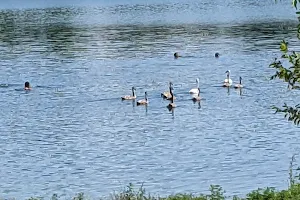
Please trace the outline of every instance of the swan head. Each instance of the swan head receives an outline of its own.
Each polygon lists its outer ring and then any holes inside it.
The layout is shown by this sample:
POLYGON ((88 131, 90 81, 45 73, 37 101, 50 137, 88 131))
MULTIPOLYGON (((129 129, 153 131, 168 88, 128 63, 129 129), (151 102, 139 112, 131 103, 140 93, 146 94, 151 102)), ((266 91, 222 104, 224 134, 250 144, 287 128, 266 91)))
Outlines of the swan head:
POLYGON ((137 89, 134 87, 132 87, 132 91, 135 91, 137 89))
POLYGON ((178 52, 175 52, 174 54, 174 58, 179 58, 180 56, 178 52))
POLYGON ((230 70, 228 70, 224 73, 230 73, 230 70))
POLYGON ((147 92, 145 92, 145 98, 147 101, 147 92))
POLYGON ((196 83, 199 83, 199 78, 197 78, 196 81, 196 83))
POLYGON ((221 55, 218 53, 219 52, 215 53, 215 57, 217 58, 221 55))

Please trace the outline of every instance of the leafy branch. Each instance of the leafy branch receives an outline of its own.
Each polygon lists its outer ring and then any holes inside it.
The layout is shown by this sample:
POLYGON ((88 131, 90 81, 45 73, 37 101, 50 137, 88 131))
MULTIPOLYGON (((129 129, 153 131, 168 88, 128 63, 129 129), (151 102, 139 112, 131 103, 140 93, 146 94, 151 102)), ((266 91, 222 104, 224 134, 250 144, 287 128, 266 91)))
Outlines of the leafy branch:
MULTIPOLYGON (((290 89, 299 89, 300 87, 300 53, 298 53, 294 51, 290 51, 288 46, 288 42, 284 40, 282 40, 280 44, 280 50, 282 54, 281 58, 286 60, 288 61, 290 65, 289 67, 285 67, 283 66, 281 61, 276 58, 275 58, 274 62, 269 65, 269 67, 276 69, 276 73, 272 76, 269 78, 272 80, 277 78, 282 80, 288 84, 287 87, 290 89)), ((274 106, 272 108, 276 110, 275 113, 285 113, 285 119, 286 117, 289 121, 293 121, 296 125, 299 125, 300 121, 300 104, 296 105, 295 107, 291 107, 289 106, 285 103, 282 109, 274 106)), ((298 16, 299 23, 297 27, 297 38, 300 39, 300 11, 295 12, 298 16)), ((297 11, 297 6, 300 1, 300 0, 292 0, 292 4, 296 9, 297 11)))
POLYGON ((300 121, 300 104, 299 104, 294 107, 296 108, 288 106, 285 102, 284 106, 283 104, 283 108, 279 108, 274 106, 272 108, 276 110, 275 113, 285 113, 285 118, 289 119, 288 120, 288 121, 292 121, 297 125, 299 125, 300 121))

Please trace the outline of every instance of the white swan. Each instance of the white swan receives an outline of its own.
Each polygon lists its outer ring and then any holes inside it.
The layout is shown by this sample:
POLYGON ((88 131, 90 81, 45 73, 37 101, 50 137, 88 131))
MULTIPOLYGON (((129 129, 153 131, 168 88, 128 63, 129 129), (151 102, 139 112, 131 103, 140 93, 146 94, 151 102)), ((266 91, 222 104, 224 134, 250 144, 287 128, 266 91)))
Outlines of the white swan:
POLYGON ((197 87, 198 88, 194 88, 189 91, 190 94, 198 94, 199 92, 198 87, 199 89, 199 78, 196 79, 197 87))
POLYGON ((194 102, 199 101, 201 100, 200 93, 200 88, 198 88, 198 95, 193 97, 192 99, 194 102))
POLYGON ((224 81, 223 86, 226 87, 230 87, 232 84, 232 80, 230 78, 230 70, 228 70, 224 73, 227 73, 227 77, 224 81))

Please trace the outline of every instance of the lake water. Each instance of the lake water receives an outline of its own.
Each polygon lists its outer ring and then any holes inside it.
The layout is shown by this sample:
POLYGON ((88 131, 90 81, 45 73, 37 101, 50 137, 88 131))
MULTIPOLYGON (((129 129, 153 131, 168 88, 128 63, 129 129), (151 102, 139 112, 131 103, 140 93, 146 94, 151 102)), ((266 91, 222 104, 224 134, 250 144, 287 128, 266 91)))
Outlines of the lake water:
POLYGON ((82 191, 92 197, 103 197, 114 191, 120 191, 130 183, 139 186, 143 183, 149 193, 164 195, 180 192, 206 193, 210 184, 220 184, 226 191, 227 195, 243 195, 259 187, 273 186, 279 189, 286 188, 288 184, 288 169, 292 154, 299 152, 299 128, 286 121, 281 114, 274 115, 271 105, 281 106, 285 101, 293 105, 300 100, 297 91, 286 91, 286 85, 277 80, 271 82, 268 78, 276 72, 267 66, 279 55, 279 41, 285 38, 291 42, 296 41, 296 26, 294 10, 289 2, 259 1, 222 0, 210 1, 182 0, 149 2, 145 0, 115 1, 108 3, 101 1, 73 1, 73 7, 71 1, 55 1, 51 4, 34 1, 14 1, 0 3, 0 57, 1 61, 0 80, 0 104, 1 108, 0 117, 0 197, 23 199, 32 196, 50 197, 54 192, 61 196, 70 197, 82 191), (122 102, 120 97, 131 93, 131 86, 136 86, 138 99, 142 99, 144 92, 148 92, 149 104, 146 108, 127 101, 122 102), (171 113, 167 108, 168 102, 160 97, 160 93, 167 90, 169 81, 173 82, 177 108, 171 113), (241 91, 221 87, 227 69, 231 69, 231 77, 235 83, 242 77, 245 88, 241 91), (204 99, 200 105, 192 102, 188 91, 196 86, 196 78, 200 79, 201 94, 204 99), (24 81, 29 81, 34 89, 29 92, 22 91, 24 81), (183 57, 174 60, 173 52, 179 52, 183 57), (215 52, 222 54, 217 60, 214 56, 215 52))

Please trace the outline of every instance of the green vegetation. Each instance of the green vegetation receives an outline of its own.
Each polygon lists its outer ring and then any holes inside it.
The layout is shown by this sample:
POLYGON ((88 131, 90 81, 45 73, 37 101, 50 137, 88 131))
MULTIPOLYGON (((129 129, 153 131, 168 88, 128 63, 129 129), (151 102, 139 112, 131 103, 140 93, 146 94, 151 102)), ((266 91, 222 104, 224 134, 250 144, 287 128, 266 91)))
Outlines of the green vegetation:
MULTIPOLYGON (((276 69, 276 73, 270 78, 273 79, 277 78, 282 80, 288 84, 288 88, 291 89, 299 89, 300 87, 300 53, 293 51, 290 50, 288 46, 288 41, 287 43, 284 39, 280 45, 280 49, 282 53, 282 54, 281 58, 289 62, 290 66, 286 67, 283 66, 281 61, 275 57, 275 61, 269 66, 276 69)), ((276 111, 276 113, 284 113, 286 118, 290 121, 292 121, 297 125, 299 125, 300 121, 300 104, 298 104, 293 107, 294 106, 289 106, 286 104, 281 108, 279 108, 275 106, 273 107, 276 111)), ((296 10, 296 14, 298 15, 298 19, 299 23, 297 27, 297 38, 300 39, 300 11, 297 7, 297 4, 300 3, 300 0, 292 0, 292 4, 296 10)))
MULTIPOLYGON (((227 199, 240 200, 300 200, 300 184, 292 184, 287 190, 276 191, 274 188, 258 189, 246 195, 246 197, 242 198, 235 196, 231 198, 225 196, 222 187, 218 186, 210 186, 210 194, 205 195, 203 194, 197 196, 190 194, 178 194, 165 197, 151 196, 150 194, 146 195, 145 190, 141 187, 138 191, 134 190, 131 184, 125 191, 118 194, 115 194, 108 198, 103 198, 101 199, 116 200, 223 200, 227 199)), ((82 193, 80 193, 71 200, 91 200, 82 193)), ((55 194, 49 200, 59 200, 60 198, 55 194)), ((27 200, 41 200, 45 198, 31 198, 27 200)))
MULTIPOLYGON (((235 196, 231 198, 225 196, 223 189, 219 186, 211 186, 210 189, 211 193, 207 195, 200 195, 196 196, 189 194, 178 194, 165 197, 158 197, 147 195, 145 194, 145 190, 141 188, 136 191, 131 187, 133 186, 128 186, 129 189, 119 194, 115 194, 107 200, 223 200, 227 199, 238 200, 300 200, 300 184, 294 184, 286 190, 276 191, 274 188, 258 189, 248 194, 247 194, 245 198, 240 198, 235 196)), ((82 193, 80 193, 71 200, 92 200, 87 197, 82 193)), ((53 195, 49 200, 58 200, 60 199, 57 195, 53 195)), ((30 198, 27 200, 44 200, 44 198, 30 198)))
MULTIPOLYGON (((257 189, 246 195, 246 197, 239 197, 235 196, 231 197, 225 195, 225 192, 220 185, 210 185, 210 194, 191 195, 193 194, 179 194, 162 197, 158 196, 154 196, 147 194, 142 185, 139 189, 134 189, 133 185, 129 184, 122 192, 113 194, 109 197, 105 198, 97 198, 100 200, 223 200, 227 199, 238 200, 300 200, 300 179, 299 172, 300 168, 296 168, 295 164, 295 154, 290 162, 289 171, 289 187, 285 190, 278 191, 273 188, 257 189), (294 174, 295 170, 298 173, 294 174)), ((91 198, 87 197, 82 192, 73 197, 72 200, 91 200, 91 198)), ((54 194, 49 200, 58 200, 60 199, 58 195, 54 194)), ((45 200, 45 198, 33 198, 33 197, 26 200, 45 200)))

